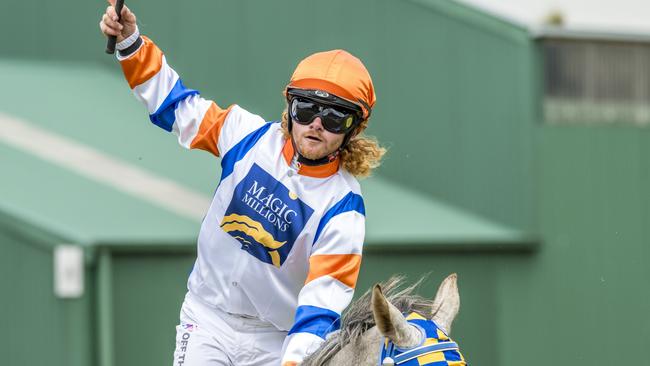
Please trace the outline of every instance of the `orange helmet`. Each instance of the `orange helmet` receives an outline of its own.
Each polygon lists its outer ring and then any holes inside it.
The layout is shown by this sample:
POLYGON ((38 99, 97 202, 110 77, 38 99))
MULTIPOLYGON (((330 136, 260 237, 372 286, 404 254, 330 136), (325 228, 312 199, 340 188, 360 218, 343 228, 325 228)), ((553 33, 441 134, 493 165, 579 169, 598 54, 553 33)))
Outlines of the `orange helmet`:
POLYGON ((302 89, 323 90, 355 104, 363 111, 363 118, 368 119, 376 100, 373 83, 368 71, 360 60, 346 51, 340 49, 312 54, 299 63, 292 76, 289 83, 285 89, 285 93, 290 88, 302 89))

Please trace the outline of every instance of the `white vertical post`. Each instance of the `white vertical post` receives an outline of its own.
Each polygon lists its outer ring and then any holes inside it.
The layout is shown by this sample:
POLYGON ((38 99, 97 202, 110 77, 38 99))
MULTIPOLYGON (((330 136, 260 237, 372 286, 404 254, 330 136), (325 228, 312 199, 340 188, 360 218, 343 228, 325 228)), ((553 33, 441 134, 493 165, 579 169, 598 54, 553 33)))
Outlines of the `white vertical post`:
POLYGON ((73 245, 58 245, 54 250, 54 292, 57 297, 62 298, 80 298, 84 292, 84 253, 81 247, 73 245))

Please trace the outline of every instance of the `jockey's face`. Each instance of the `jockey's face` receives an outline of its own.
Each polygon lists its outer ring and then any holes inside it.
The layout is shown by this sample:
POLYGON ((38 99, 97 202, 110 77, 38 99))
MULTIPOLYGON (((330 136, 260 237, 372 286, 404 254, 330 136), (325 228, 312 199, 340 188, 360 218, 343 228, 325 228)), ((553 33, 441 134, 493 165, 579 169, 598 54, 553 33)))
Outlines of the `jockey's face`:
POLYGON ((345 136, 344 134, 335 134, 328 131, 323 128, 321 118, 316 116, 313 121, 308 125, 304 125, 297 123, 292 123, 292 137, 300 154, 309 159, 315 160, 325 157, 335 152, 341 145, 345 136))

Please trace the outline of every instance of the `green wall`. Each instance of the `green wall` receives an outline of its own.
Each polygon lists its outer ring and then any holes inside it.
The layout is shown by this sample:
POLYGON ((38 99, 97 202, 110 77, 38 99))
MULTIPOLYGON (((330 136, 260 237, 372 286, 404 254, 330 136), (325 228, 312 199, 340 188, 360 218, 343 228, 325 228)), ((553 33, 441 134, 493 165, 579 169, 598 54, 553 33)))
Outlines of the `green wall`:
POLYGON ((186 290, 187 279, 195 258, 195 253, 190 250, 180 252, 170 253, 143 252, 139 253, 117 253, 113 258, 113 291, 114 365, 165 365, 172 364, 176 332, 175 327, 178 323, 180 310, 186 290))
POLYGON ((8 224, 9 220, 0 215, 0 330, 0 352, 2 356, 2 364, 21 365, 38 365, 46 363, 53 365, 85 366, 91 364, 94 347, 93 339, 88 337, 92 327, 91 316, 92 288, 87 286, 83 297, 75 299, 59 299, 54 296, 53 276, 52 241, 59 239, 52 235, 42 233, 35 229, 29 230, 27 225, 16 226, 8 224))
POLYGON ((650 256, 650 131, 646 128, 615 126, 539 126, 538 137, 540 161, 539 207, 540 229, 544 236, 544 244, 535 261, 505 265, 501 284, 508 295, 503 304, 505 327, 504 343, 510 345, 504 352, 505 364, 513 365, 524 360, 548 358, 548 341, 558 345, 561 339, 569 343, 569 347, 557 347, 552 351, 554 359, 577 365, 641 364, 650 342, 650 320, 647 316, 650 300, 647 282, 650 277, 650 268, 646 263, 650 256))

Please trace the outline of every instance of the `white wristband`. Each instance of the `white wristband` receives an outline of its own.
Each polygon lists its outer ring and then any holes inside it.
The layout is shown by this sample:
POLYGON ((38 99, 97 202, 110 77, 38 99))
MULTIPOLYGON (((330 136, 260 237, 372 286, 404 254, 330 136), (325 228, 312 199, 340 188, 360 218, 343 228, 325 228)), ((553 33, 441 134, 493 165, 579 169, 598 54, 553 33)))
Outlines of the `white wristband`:
POLYGON ((137 26, 136 25, 136 30, 127 38, 116 44, 116 49, 118 50, 122 50, 126 49, 132 45, 140 36, 139 30, 137 26))

